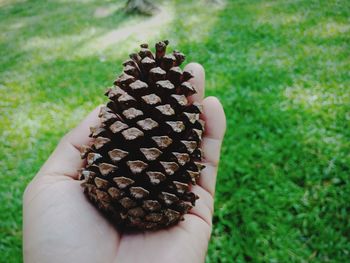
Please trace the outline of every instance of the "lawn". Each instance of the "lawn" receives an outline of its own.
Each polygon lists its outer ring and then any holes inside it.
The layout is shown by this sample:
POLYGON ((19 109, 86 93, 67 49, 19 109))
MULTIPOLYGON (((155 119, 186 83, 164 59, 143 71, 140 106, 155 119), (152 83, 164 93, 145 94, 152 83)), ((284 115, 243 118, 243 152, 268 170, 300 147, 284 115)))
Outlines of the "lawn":
POLYGON ((152 43, 160 39, 169 39, 172 46, 182 50, 189 60, 201 62, 207 70, 207 95, 215 95, 221 99, 227 116, 228 127, 222 151, 217 190, 213 234, 206 262, 348 262, 350 255, 350 2, 345 0, 313 1, 309 0, 287 1, 230 1, 214 4, 208 0, 194 1, 163 1, 163 12, 151 18, 124 14, 121 10, 125 1, 61 0, 20 0, 16 1, 0 0, 0 168, 0 262, 21 262, 22 222, 22 194, 26 185, 35 174, 63 135, 97 105, 106 101, 102 94, 121 70, 121 62, 144 41, 152 43))

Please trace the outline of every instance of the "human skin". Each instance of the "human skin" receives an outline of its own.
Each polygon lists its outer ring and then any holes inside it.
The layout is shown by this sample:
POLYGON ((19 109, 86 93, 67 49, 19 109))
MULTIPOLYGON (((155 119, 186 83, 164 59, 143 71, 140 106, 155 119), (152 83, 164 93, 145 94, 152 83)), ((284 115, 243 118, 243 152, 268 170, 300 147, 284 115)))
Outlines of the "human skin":
POLYGON ((221 145, 226 127, 226 121, 224 112, 219 100, 214 97, 204 98, 205 75, 203 67, 196 63, 191 63, 185 67, 193 72, 194 77, 191 81, 197 91, 197 95, 191 96, 193 100, 202 102, 204 110, 201 118, 205 120, 205 132, 202 142, 204 157, 203 163, 206 167, 202 172, 198 184, 192 187, 192 191, 196 193, 199 197, 194 208, 185 216, 185 220, 170 228, 153 232, 129 233, 123 233, 108 222, 86 198, 77 178, 77 170, 82 167, 84 163, 80 158, 79 145, 88 144, 92 139, 88 137, 89 127, 99 124, 98 112, 99 108, 94 110, 75 128, 63 137, 57 147, 35 177, 26 188, 23 199, 23 254, 25 263, 59 263, 63 262, 82 263, 119 263, 130 262, 135 263, 162 262, 173 263, 177 262, 186 263, 204 262, 211 233, 215 186, 221 145))

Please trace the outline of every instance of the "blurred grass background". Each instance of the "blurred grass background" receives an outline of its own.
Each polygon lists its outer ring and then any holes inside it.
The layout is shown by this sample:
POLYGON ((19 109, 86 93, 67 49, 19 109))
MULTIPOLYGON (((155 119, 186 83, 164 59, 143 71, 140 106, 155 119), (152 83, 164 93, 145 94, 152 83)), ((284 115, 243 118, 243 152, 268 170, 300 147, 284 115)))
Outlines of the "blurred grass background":
POLYGON ((126 1, 60 0, 20 0, 16 1, 0 0, 0 256, 0 262, 21 262, 22 193, 25 187, 49 155, 61 137, 97 105, 106 101, 102 94, 121 70, 121 62, 144 41, 151 43, 161 39, 170 39, 170 48, 177 48, 187 54, 188 61, 199 61, 207 70, 207 95, 215 95, 221 99, 227 115, 228 127, 222 153, 216 197, 216 209, 213 234, 208 253, 207 262, 348 262, 350 257, 350 124, 350 2, 345 0, 246 1, 234 0, 214 4, 208 0, 192 1, 179 0, 162 2, 162 12, 152 17, 128 15, 121 11, 126 1))

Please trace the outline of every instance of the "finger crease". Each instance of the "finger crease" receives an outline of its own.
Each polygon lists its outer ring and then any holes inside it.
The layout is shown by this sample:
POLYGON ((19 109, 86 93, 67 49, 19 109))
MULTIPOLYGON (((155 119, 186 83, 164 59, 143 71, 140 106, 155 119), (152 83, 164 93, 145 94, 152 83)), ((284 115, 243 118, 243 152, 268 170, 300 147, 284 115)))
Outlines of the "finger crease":
POLYGON ((190 210, 189 213, 190 214, 199 218, 200 219, 210 228, 212 227, 212 222, 211 218, 209 219, 206 218, 206 217, 199 214, 190 210))

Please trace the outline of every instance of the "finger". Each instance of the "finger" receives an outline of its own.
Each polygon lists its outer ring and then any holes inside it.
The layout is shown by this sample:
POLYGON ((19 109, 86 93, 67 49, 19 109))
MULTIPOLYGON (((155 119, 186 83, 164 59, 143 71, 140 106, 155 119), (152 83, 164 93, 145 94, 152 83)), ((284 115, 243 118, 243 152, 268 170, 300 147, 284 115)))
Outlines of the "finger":
POLYGON ((222 106, 220 102, 217 98, 213 97, 207 97, 203 102, 203 112, 202 117, 205 121, 205 131, 204 136, 202 142, 202 147, 204 158, 203 164, 207 166, 202 172, 199 181, 199 185, 209 192, 213 197, 215 190, 216 181, 218 162, 219 164, 221 146, 224 135, 226 128, 226 120, 224 111, 222 106))
POLYGON ((192 63, 187 64, 184 70, 189 71, 193 74, 194 77, 188 81, 194 86, 194 87, 197 92, 197 93, 190 97, 192 101, 197 101, 199 102, 203 100, 205 92, 205 71, 202 65, 201 65, 197 63, 192 63))
POLYGON ((70 177, 76 179, 78 175, 77 171, 83 166, 84 160, 81 159, 80 154, 79 147, 85 144, 86 145, 90 143, 92 139, 89 136, 91 126, 97 126, 100 122, 98 116, 99 111, 101 107, 97 107, 75 128, 68 133, 63 137, 58 145, 38 174, 41 175, 65 175, 70 177))
POLYGON ((192 185, 191 191, 196 194, 199 198, 196 202, 194 207, 188 212, 191 214, 193 214, 199 217, 205 221, 209 226, 211 226, 214 207, 213 196, 207 191, 198 185, 194 185, 193 187, 192 185))
POLYGON ((64 136, 63 140, 67 140, 67 142, 71 143, 74 147, 79 149, 80 145, 87 144, 92 140, 90 136, 89 138, 90 131, 90 127, 95 126, 100 124, 100 120, 98 116, 99 113, 102 106, 101 104, 100 106, 96 107, 93 111, 89 113, 85 119, 76 127, 64 136))

